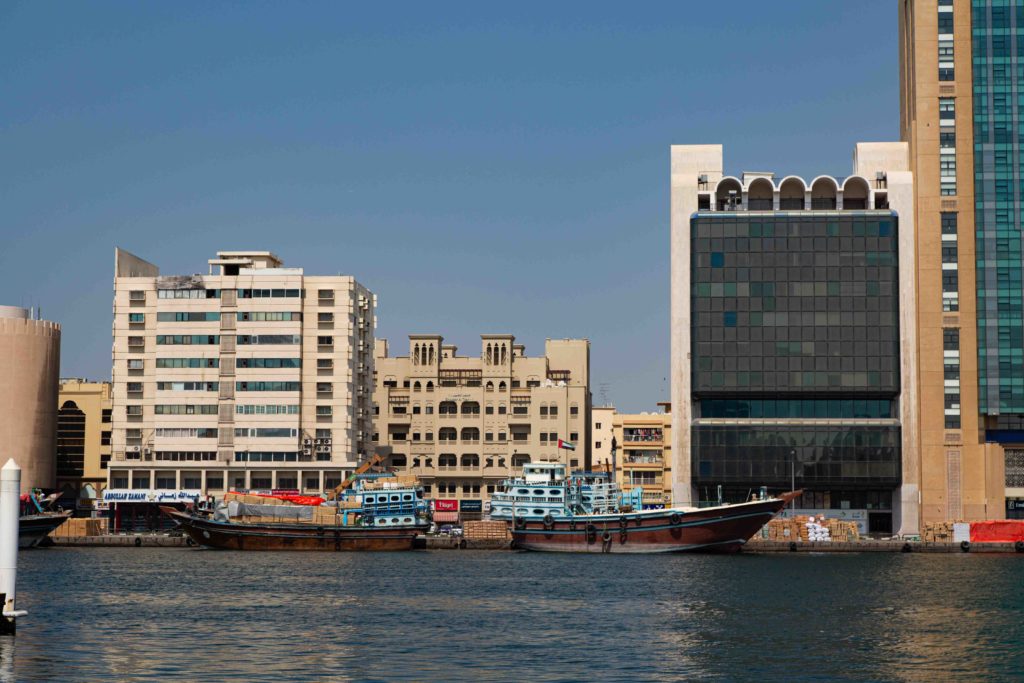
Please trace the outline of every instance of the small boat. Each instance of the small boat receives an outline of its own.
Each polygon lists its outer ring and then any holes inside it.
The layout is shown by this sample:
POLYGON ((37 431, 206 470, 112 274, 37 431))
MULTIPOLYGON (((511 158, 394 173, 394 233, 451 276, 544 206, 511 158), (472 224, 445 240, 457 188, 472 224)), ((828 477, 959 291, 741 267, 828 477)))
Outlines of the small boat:
POLYGON ((49 534, 71 517, 72 511, 52 510, 60 494, 56 492, 45 496, 40 489, 35 489, 20 496, 20 509, 18 547, 24 549, 36 547, 43 543, 49 534))
POLYGON ((606 475, 581 472, 567 477, 565 465, 557 463, 533 463, 524 465, 523 476, 505 482, 503 490, 492 495, 491 519, 505 519, 510 526, 515 548, 524 550, 593 553, 735 552, 801 492, 791 492, 773 498, 762 491, 749 502, 708 507, 672 507, 646 510, 640 509, 640 491, 622 494, 606 475))
POLYGON ((19 517, 19 527, 18 548, 23 549, 37 547, 53 531, 71 517, 72 511, 65 511, 61 512, 43 512, 36 514, 23 515, 19 517))
POLYGON ((380 551, 409 550, 418 546, 418 538, 430 527, 422 487, 414 478, 399 478, 388 475, 365 474, 360 476, 333 501, 315 497, 231 492, 211 510, 185 512, 163 505, 160 509, 177 522, 192 543, 208 548, 242 550, 380 551))

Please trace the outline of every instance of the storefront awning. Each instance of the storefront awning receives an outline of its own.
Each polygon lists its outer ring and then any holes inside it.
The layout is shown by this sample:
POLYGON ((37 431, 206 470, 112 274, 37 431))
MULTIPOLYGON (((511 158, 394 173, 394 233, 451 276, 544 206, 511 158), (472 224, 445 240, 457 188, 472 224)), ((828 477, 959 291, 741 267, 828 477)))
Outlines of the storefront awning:
POLYGON ((457 523, 459 520, 459 513, 456 511, 434 511, 432 518, 435 523, 457 523))

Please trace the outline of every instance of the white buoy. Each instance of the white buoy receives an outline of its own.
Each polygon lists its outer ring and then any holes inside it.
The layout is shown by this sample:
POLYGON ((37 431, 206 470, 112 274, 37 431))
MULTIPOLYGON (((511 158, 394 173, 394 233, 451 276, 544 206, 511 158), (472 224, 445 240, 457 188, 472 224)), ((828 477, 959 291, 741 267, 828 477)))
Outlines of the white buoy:
POLYGON ((0 470, 0 594, 5 595, 0 624, 0 634, 14 634, 16 617, 26 615, 27 611, 15 609, 17 562, 19 533, 21 469, 12 458, 0 470))

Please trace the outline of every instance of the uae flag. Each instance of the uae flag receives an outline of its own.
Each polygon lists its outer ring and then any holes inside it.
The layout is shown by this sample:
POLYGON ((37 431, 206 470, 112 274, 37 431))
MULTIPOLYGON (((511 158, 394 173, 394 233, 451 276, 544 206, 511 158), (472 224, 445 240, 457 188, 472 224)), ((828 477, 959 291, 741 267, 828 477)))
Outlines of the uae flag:
POLYGON ((576 446, 570 442, 559 439, 558 442, 558 449, 575 450, 576 446))

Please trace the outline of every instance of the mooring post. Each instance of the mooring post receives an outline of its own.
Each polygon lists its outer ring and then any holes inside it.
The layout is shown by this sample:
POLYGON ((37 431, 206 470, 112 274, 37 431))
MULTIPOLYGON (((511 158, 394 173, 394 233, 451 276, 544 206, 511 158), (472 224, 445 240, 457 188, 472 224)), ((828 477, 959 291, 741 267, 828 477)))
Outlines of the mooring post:
POLYGON ((2 617, 0 617, 0 635, 14 635, 16 618, 28 614, 23 610, 16 610, 15 606, 20 507, 20 487, 21 469, 12 458, 0 470, 0 595, 2 595, 2 617))

